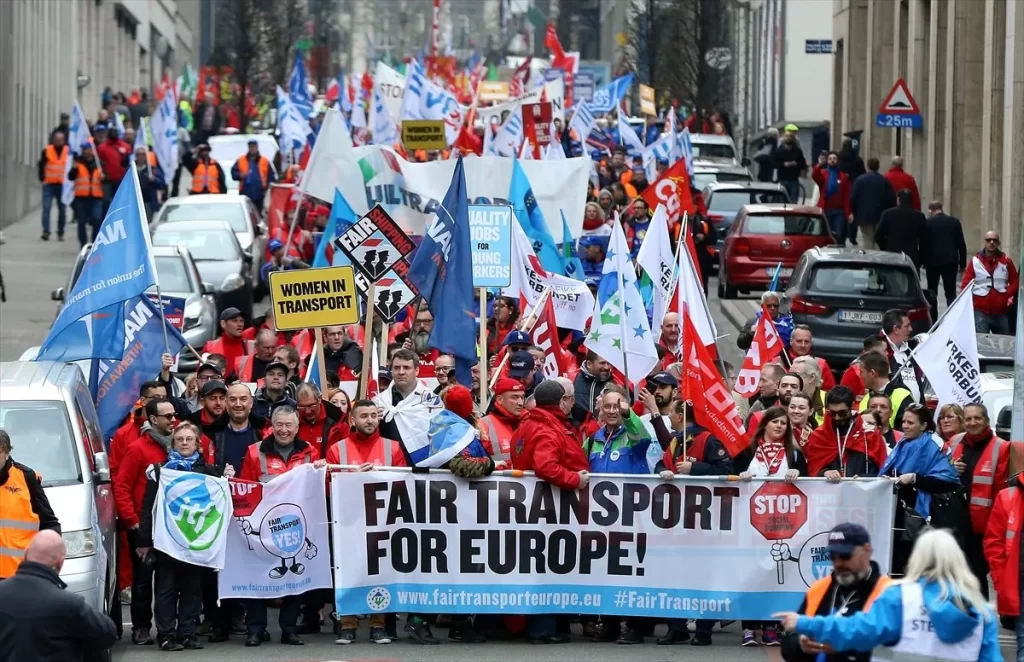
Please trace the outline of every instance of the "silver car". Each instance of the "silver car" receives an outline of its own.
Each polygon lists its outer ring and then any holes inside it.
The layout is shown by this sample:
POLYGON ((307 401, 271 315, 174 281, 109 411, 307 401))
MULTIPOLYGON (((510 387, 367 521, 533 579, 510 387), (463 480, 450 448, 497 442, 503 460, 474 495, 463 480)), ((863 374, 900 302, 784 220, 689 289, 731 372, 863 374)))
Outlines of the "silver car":
POLYGON ((110 470, 97 415, 85 376, 77 365, 52 362, 19 362, 0 362, 0 426, 11 436, 14 458, 40 474, 45 493, 60 523, 68 553, 60 575, 70 591, 79 594, 92 606, 103 611, 120 623, 121 611, 117 598, 116 551, 116 509, 110 481, 110 470))

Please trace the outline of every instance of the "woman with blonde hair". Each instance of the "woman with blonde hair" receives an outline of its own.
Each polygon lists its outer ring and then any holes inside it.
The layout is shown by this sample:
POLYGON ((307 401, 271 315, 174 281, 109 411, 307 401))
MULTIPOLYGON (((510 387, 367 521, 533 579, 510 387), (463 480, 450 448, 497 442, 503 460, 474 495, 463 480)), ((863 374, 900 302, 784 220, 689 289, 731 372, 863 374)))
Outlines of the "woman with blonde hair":
POLYGON ((949 449, 953 442, 954 437, 965 432, 964 424, 965 420, 964 410, 960 405, 953 403, 942 406, 939 410, 937 421, 937 435, 942 441, 942 449, 944 453, 949 452, 949 449))
POLYGON ((919 537, 909 560, 904 579, 887 588, 868 611, 846 616, 809 617, 790 612, 775 614, 787 632, 795 632, 807 638, 801 645, 805 650, 872 651, 875 660, 926 660, 938 662, 994 662, 1003 660, 998 639, 998 623, 981 592, 979 582, 970 569, 956 539, 947 531, 934 529, 925 532, 919 537))

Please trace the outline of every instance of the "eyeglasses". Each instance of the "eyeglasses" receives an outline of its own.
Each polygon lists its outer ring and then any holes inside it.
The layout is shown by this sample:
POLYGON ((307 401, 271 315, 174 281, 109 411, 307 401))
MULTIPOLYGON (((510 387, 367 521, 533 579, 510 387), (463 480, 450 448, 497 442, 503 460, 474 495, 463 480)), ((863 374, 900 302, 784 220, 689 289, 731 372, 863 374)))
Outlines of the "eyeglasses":
POLYGON ((317 408, 320 404, 320 400, 318 399, 313 402, 306 404, 297 404, 296 408, 303 410, 309 410, 317 408))
POLYGON ((780 304, 776 303, 772 304, 771 303, 768 303, 764 304, 766 308, 779 310, 780 304))

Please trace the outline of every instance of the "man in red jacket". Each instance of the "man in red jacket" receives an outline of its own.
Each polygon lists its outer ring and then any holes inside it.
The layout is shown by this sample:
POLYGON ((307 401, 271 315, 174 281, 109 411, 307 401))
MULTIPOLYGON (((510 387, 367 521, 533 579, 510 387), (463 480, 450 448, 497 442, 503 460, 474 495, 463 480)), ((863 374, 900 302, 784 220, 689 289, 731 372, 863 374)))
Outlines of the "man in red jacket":
MULTIPOLYGON (((1002 617, 1019 619, 1021 599, 1020 580, 1020 539, 1024 522, 1024 481, 1019 473, 1010 482, 1009 487, 999 492, 994 502, 983 540, 984 556, 989 565, 993 583, 997 592, 998 613, 1002 617)), ((1017 629, 1018 651, 1024 643, 1024 622, 1018 621, 1017 629)))
MULTIPOLYGON (((326 466, 326 460, 321 460, 317 449, 297 436, 299 429, 299 417, 295 410, 287 405, 275 410, 272 419, 272 434, 258 444, 250 446, 243 461, 239 479, 266 483, 277 475, 283 474, 296 467, 306 464, 311 464, 317 467, 326 466)), ((291 595, 282 598, 279 617, 281 632, 281 643, 288 645, 304 645, 297 633, 297 623, 303 596, 291 595)), ((260 646, 267 626, 267 615, 266 602, 259 600, 246 600, 246 624, 248 633, 245 645, 249 647, 260 646)), ((293 566, 293 571, 303 571, 293 566)))
MULTIPOLYGON (((800 324, 795 326, 791 334, 789 352, 790 364, 794 359, 804 356, 812 356, 813 344, 812 330, 806 325, 800 324)), ((821 385, 822 390, 827 391, 836 385, 834 376, 825 359, 818 357, 813 357, 817 362, 822 372, 821 385)))
MULTIPOLYGON (((574 393, 555 380, 548 380, 540 383, 534 391, 535 408, 527 412, 512 439, 512 465, 515 470, 534 471, 537 477, 563 489, 572 490, 585 489, 589 482, 589 463, 568 417, 574 402, 574 393)), ((553 644, 569 642, 568 635, 558 634, 558 620, 553 614, 528 617, 528 635, 531 643, 553 644)))
POLYGON ((103 215, 105 216, 113 196, 127 172, 125 157, 132 152, 132 146, 120 138, 116 129, 111 126, 105 140, 99 143, 95 151, 105 177, 102 184, 104 196, 103 215))
POLYGON ((891 168, 885 173, 885 177, 890 183, 894 191, 898 192, 905 189, 911 191, 911 205, 916 211, 921 211, 921 204, 919 192, 915 178, 903 170, 903 160, 901 156, 894 156, 891 162, 891 168))
POLYGON ((976 332, 1010 335, 1009 318, 1008 312, 1014 301, 1015 294, 1019 287, 1019 273, 1011 258, 1000 250, 1000 236, 998 232, 990 231, 985 234, 985 246, 968 262, 961 285, 961 289, 974 280, 972 290, 976 332))
POLYGON ((226 360, 225 378, 233 378, 239 358, 248 354, 247 348, 242 336, 245 326, 245 318, 240 310, 230 306, 222 312, 219 318, 221 330, 221 336, 216 340, 208 341, 203 349, 203 353, 214 353, 223 355, 226 360))
POLYGON ((332 445, 346 438, 349 433, 349 426, 339 408, 331 403, 324 400, 315 385, 308 383, 301 383, 296 391, 296 398, 299 421, 298 436, 314 447, 319 457, 326 457, 327 452, 332 445))
POLYGON ((853 218, 850 203, 851 182, 848 175, 839 169, 838 152, 829 152, 827 156, 823 154, 819 156, 818 164, 812 169, 812 178, 819 187, 819 205, 825 213, 831 230, 837 242, 841 246, 845 245, 848 222, 852 222, 853 218))
POLYGON ((147 403, 145 410, 147 421, 142 428, 142 435, 131 444, 121 464, 117 479, 112 483, 120 526, 127 531, 128 535, 133 570, 131 616, 133 628, 132 641, 134 645, 153 645, 150 630, 152 625, 153 579, 153 564, 145 562, 145 554, 139 551, 138 534, 142 506, 147 484, 146 469, 152 464, 165 462, 170 448, 175 414, 174 406, 165 398, 157 398, 147 403))

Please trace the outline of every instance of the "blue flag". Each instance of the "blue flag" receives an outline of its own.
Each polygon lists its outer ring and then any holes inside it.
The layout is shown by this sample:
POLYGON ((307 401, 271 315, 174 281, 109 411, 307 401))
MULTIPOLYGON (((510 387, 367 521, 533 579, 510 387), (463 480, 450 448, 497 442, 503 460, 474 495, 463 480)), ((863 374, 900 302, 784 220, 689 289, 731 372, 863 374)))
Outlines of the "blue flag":
POLYGON ((313 268, 332 266, 344 266, 352 264, 346 254, 337 248, 332 246, 333 252, 331 261, 327 259, 327 247, 331 244, 354 224, 358 217, 352 209, 340 191, 335 188, 335 195, 328 222, 318 244, 312 265, 313 268))
POLYGON ((771 281, 767 291, 772 292, 778 292, 779 279, 781 271, 782 265, 781 260, 777 265, 773 273, 771 281))
POLYGON ((563 210, 560 210, 562 223, 563 235, 562 253, 563 265, 563 273, 567 276, 581 281, 585 280, 584 268, 578 254, 576 247, 576 242, 572 235, 567 223, 563 210))
MULTIPOLYGON (((161 356, 165 352, 164 339, 164 330, 159 310, 146 295, 132 297, 120 305, 122 322, 121 335, 124 339, 124 358, 116 360, 99 360, 94 363, 95 380, 92 385, 96 400, 96 407, 104 439, 109 439, 115 432, 138 398, 140 386, 160 373, 162 367, 161 356)), ((167 351, 175 355, 186 346, 187 342, 172 324, 166 322, 167 351)))
POLYGON ((531 185, 518 159, 514 159, 509 198, 520 225, 530 240, 534 251, 546 271, 557 273, 563 272, 563 261, 533 193, 531 185))
POLYGON ((296 107, 304 119, 308 121, 310 115, 313 111, 313 99, 308 90, 307 79, 302 50, 296 49, 293 67, 289 80, 289 96, 291 101, 296 107))
POLYGON ((588 102, 591 110, 596 114, 609 113, 618 107, 622 99, 628 92, 632 85, 634 76, 631 72, 595 91, 593 98, 588 102))
POLYGON ((118 188, 77 281, 67 294, 64 305, 42 345, 37 360, 73 361, 94 358, 121 359, 124 351, 124 325, 117 321, 123 319, 123 310, 116 305, 143 293, 156 282, 157 277, 149 242, 149 232, 140 192, 136 167, 133 161, 129 172, 118 188), (95 313, 91 321, 84 319, 95 313))
POLYGON ((468 197, 462 157, 457 162, 449 189, 413 258, 408 274, 409 279, 419 290, 434 318, 434 325, 429 337, 430 346, 455 357, 456 379, 462 384, 471 384, 470 368, 477 358, 476 331, 476 305, 473 288, 472 255, 468 209, 468 197))

